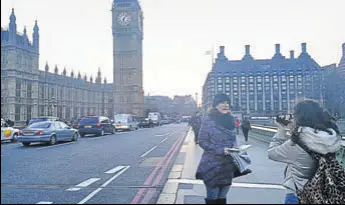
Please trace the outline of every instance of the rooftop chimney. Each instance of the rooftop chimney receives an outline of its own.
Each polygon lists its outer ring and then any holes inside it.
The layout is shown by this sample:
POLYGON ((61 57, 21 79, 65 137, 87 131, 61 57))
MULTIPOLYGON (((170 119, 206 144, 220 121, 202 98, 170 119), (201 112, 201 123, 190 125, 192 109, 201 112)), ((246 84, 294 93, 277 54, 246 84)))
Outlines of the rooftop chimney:
POLYGON ((220 54, 224 55, 225 53, 225 47, 224 46, 220 46, 220 54))
POLYGON ((290 59, 295 59, 294 50, 291 50, 290 53, 290 59))
POLYGON ((280 54, 280 44, 275 44, 275 46, 276 54, 280 54))
POLYGON ((302 43, 301 45, 302 49, 302 53, 307 53, 307 44, 306 43, 302 43))
POLYGON ((245 55, 250 55, 250 45, 246 45, 245 48, 245 55))

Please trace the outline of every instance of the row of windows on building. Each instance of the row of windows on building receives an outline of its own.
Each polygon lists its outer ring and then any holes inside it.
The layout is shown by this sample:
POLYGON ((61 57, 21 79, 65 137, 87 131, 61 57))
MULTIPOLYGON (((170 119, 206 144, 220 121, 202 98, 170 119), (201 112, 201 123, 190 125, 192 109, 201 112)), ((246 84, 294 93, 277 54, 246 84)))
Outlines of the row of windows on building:
MULTIPOLYGON (((87 90, 75 89, 66 88, 62 87, 46 87, 42 84, 39 84, 38 97, 40 99, 54 99, 62 101, 84 102, 91 103, 99 103, 110 102, 112 97, 109 96, 113 95, 111 93, 95 92, 91 92, 87 90)), ((31 81, 27 81, 19 79, 16 79, 16 89, 15 94, 16 98, 28 98, 28 99, 32 98, 33 87, 31 81)))
POLYGON ((320 82, 323 80, 321 75, 316 74, 314 75, 310 75, 304 76, 300 75, 294 76, 295 75, 285 76, 252 76, 232 77, 228 76, 224 77, 212 77, 208 80, 205 94, 212 98, 216 93, 225 93, 233 98, 233 106, 239 108, 253 111, 274 110, 285 110, 289 108, 288 103, 292 107, 297 99, 301 97, 306 97, 316 99, 320 99, 321 90, 325 88, 320 82))

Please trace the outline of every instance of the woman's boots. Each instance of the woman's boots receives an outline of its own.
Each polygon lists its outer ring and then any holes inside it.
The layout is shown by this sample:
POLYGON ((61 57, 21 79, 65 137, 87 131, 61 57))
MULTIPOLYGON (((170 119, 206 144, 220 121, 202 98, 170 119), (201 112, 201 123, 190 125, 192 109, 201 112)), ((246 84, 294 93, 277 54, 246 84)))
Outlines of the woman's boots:
POLYGON ((208 199, 206 198, 205 200, 206 204, 226 204, 226 199, 220 199, 214 200, 208 199))

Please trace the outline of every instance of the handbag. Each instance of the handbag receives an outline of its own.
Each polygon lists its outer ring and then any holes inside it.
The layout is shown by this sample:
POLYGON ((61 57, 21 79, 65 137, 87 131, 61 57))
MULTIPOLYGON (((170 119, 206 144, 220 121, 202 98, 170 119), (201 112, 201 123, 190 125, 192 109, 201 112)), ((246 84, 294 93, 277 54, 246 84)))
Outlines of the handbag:
POLYGON ((241 151, 239 152, 231 152, 230 154, 232 158, 236 168, 236 170, 234 173, 234 178, 246 175, 253 172, 252 171, 249 167, 251 164, 251 160, 249 156, 246 151, 241 151))

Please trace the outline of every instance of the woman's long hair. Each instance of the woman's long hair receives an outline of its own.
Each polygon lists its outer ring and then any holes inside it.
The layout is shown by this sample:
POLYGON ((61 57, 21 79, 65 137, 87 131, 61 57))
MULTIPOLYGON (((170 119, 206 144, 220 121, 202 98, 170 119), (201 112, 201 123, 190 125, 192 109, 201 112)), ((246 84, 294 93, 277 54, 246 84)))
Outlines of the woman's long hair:
POLYGON ((292 136, 292 141, 297 142, 299 134, 298 131, 299 127, 308 127, 312 128, 316 131, 314 132, 320 131, 324 131, 332 135, 332 131, 329 129, 333 129, 338 135, 340 133, 338 127, 335 122, 335 118, 316 101, 309 99, 299 102, 294 108, 294 126, 292 136))

